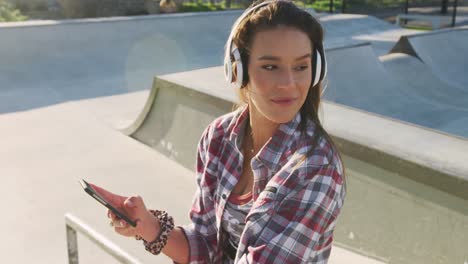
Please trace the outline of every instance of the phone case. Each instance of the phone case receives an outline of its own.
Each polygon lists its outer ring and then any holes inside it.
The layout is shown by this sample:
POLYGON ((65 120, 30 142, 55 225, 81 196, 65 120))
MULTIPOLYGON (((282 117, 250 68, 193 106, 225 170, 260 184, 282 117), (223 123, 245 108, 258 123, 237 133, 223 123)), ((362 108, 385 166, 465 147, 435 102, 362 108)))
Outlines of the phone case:
POLYGON ((81 179, 80 182, 81 185, 85 191, 87 193, 96 200, 114 213, 115 215, 124 220, 129 224, 134 227, 136 227, 136 222, 131 220, 130 218, 123 213, 118 210, 114 207, 96 192, 85 180, 81 179))

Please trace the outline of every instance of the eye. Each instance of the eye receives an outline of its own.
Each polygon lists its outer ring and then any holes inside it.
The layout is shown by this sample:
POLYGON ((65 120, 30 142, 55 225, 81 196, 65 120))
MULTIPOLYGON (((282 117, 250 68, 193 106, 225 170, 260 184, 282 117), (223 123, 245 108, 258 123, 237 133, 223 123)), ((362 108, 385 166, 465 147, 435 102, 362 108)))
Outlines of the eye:
POLYGON ((262 68, 268 71, 271 71, 277 68, 275 65, 265 65, 263 66, 262 67, 262 68))
POLYGON ((308 65, 304 65, 296 67, 296 70, 301 71, 303 71, 307 69, 308 67, 308 65))

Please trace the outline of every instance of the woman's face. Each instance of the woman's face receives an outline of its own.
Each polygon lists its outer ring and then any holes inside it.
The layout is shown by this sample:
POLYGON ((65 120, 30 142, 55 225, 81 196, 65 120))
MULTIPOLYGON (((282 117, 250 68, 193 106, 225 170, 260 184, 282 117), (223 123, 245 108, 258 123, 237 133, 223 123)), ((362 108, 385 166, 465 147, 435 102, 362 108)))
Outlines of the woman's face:
POLYGON ((312 79, 311 65, 312 49, 310 40, 306 34, 292 27, 282 26, 277 27, 277 28, 256 33, 253 39, 250 55, 250 59, 248 67, 249 81, 247 87, 250 107, 254 107, 257 112, 270 121, 277 123, 286 123, 293 119, 305 101, 312 79))

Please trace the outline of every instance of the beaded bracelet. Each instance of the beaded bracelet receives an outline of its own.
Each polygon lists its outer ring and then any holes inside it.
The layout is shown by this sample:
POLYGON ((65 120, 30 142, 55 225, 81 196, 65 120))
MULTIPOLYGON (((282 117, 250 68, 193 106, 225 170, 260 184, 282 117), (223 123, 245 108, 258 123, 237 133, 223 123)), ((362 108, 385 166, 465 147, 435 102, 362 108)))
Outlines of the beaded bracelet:
POLYGON ((148 211, 158 218, 160 226, 160 233, 153 242, 149 242, 145 240, 140 236, 136 236, 136 240, 142 240, 146 250, 155 255, 159 255, 167 243, 169 233, 174 229, 174 221, 172 217, 168 215, 166 211, 152 210, 148 211))

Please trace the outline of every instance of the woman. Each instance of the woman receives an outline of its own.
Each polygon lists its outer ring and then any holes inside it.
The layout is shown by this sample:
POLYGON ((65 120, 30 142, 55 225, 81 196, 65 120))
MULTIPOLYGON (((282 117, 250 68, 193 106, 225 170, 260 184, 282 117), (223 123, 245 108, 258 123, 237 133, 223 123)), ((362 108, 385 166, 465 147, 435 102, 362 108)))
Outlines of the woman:
POLYGON ((196 168, 198 187, 190 213, 191 225, 173 227, 173 222, 166 212, 147 210, 141 197, 121 197, 94 186, 102 195, 137 221, 137 227, 131 227, 108 211, 116 232, 125 236, 134 236, 143 240, 147 250, 155 254, 162 252, 178 263, 327 263, 331 250, 334 228, 343 203, 346 191, 342 160, 332 140, 322 127, 318 118, 318 112, 323 79, 327 70, 323 49, 323 32, 319 23, 307 12, 286 1, 269 1, 254 4, 235 23, 227 43, 225 67, 228 80, 238 86, 241 99, 245 104, 236 110, 213 121, 204 132, 199 143, 196 168))

